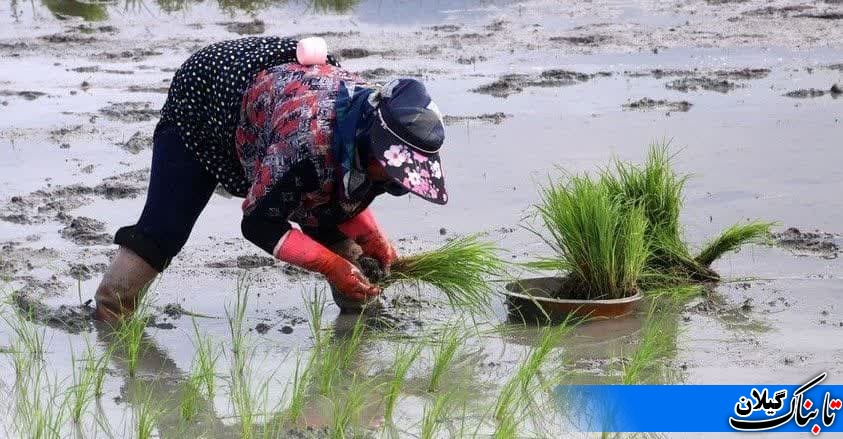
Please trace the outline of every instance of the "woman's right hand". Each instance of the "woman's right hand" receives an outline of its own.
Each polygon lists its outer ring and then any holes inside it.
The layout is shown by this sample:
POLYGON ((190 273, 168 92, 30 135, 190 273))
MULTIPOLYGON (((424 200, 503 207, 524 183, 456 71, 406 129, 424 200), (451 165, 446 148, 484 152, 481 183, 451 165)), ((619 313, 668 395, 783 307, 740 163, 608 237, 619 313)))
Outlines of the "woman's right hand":
POLYGON ((330 266, 324 273, 326 277, 342 294, 348 298, 356 301, 363 302, 372 297, 379 295, 382 291, 376 286, 372 285, 359 269, 348 261, 338 256, 335 260, 331 261, 330 266))

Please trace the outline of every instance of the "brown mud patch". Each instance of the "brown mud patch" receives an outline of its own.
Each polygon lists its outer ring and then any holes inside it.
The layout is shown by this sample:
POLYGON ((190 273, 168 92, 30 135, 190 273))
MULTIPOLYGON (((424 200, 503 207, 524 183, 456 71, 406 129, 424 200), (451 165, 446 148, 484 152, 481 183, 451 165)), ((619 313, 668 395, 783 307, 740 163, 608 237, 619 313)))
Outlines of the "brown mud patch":
POLYGON ((132 154, 137 154, 146 149, 152 148, 152 136, 140 131, 137 131, 126 141, 119 145, 121 149, 132 154))
POLYGON ((216 269, 227 268, 252 269, 273 266, 277 263, 274 258, 267 256, 254 254, 250 255, 242 255, 235 258, 210 262, 204 265, 209 268, 218 268, 216 269))
POLYGON ((138 102, 128 101, 130 102, 112 103, 98 111, 110 120, 128 123, 149 121, 160 117, 160 109, 152 107, 152 103, 148 102, 138 102))
POLYGON ((29 101, 35 100, 41 97, 47 96, 47 93, 36 91, 26 90, 22 91, 4 90, 0 90, 0 96, 11 97, 19 97, 29 101))
POLYGON ((837 84, 833 84, 829 90, 824 90, 813 88, 803 89, 799 89, 788 92, 782 96, 793 98, 812 98, 826 96, 824 95, 828 94, 835 98, 843 93, 843 88, 837 84))
POLYGON ((635 101, 631 101, 623 105, 623 109, 628 110, 633 110, 652 111, 656 110, 663 111, 672 111, 685 112, 689 111, 693 104, 687 101, 682 101, 656 100, 645 97, 635 101))
POLYGON ((792 227, 782 232, 773 233, 771 236, 774 242, 780 247, 785 248, 797 255, 802 256, 818 256, 827 259, 834 259, 838 257, 839 253, 839 247, 838 243, 841 239, 841 236, 816 230, 811 232, 804 232, 794 227, 792 227))
POLYGON ((60 235, 64 238, 80 246, 103 245, 107 245, 111 244, 113 240, 113 236, 104 232, 105 228, 105 223, 95 219, 86 217, 76 217, 71 220, 69 224, 60 230, 60 235))
POLYGON ((79 184, 37 190, 27 195, 13 196, 0 210, 0 220, 20 224, 33 224, 42 223, 49 219, 68 224, 74 219, 66 213, 92 202, 89 196, 98 196, 109 200, 133 198, 145 191, 149 170, 145 169, 121 174, 106 178, 99 184, 93 187, 79 184))
POLYGON ((512 117, 512 115, 501 112, 494 113, 487 113, 475 115, 444 115, 444 121, 446 125, 451 125, 464 122, 473 122, 473 121, 498 125, 508 118, 512 117))
POLYGON ((255 20, 246 22, 222 22, 216 24, 223 26, 228 31, 240 35, 259 35, 265 33, 266 29, 265 23, 262 20, 256 19, 255 20))
POLYGON ((584 83, 598 76, 611 76, 610 72, 600 72, 596 74, 590 74, 560 69, 546 70, 537 75, 515 74, 509 74, 502 76, 494 82, 480 86, 471 90, 473 92, 483 94, 488 94, 497 97, 505 98, 511 95, 521 93, 525 88, 532 87, 558 87, 567 86, 584 83))
POLYGON ((700 89, 709 91, 713 91, 725 94, 741 86, 734 82, 724 79, 715 79, 708 77, 688 77, 674 80, 666 84, 666 88, 683 92, 696 91, 700 89))

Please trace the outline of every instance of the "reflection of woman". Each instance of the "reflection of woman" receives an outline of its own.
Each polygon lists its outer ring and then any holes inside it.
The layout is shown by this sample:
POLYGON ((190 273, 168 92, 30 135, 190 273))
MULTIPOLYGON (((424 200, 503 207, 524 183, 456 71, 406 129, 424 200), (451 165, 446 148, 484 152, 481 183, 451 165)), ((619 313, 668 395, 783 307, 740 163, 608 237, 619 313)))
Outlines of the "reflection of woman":
POLYGON ((440 113, 420 82, 409 79, 396 80, 382 88, 373 87, 335 64, 306 66, 295 63, 296 41, 276 38, 249 38, 210 45, 193 55, 176 73, 155 134, 150 183, 146 203, 137 225, 121 228, 114 237, 120 248, 96 292, 97 316, 110 321, 132 310, 142 288, 169 264, 185 243, 194 224, 218 184, 234 195, 245 197, 241 230, 247 239, 283 261, 323 274, 347 298, 358 301, 380 293, 344 256, 350 256, 351 251, 330 251, 328 247, 352 248, 351 241, 387 270, 397 255, 368 208, 375 197, 384 193, 402 195, 410 192, 435 203, 444 204, 447 200, 438 152, 445 137, 440 113), (288 221, 296 221, 302 229, 293 229, 288 221))

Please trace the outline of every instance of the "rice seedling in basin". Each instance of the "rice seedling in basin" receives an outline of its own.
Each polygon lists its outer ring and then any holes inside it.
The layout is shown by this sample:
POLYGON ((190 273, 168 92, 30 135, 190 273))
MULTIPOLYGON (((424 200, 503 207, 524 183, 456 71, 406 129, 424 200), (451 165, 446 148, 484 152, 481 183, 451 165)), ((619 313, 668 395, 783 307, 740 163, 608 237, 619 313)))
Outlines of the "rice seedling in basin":
POLYGON ((573 176, 564 182, 552 182, 541 189, 541 201, 537 208, 540 217, 549 233, 549 238, 534 230, 553 250, 555 254, 527 264, 533 268, 557 270, 568 273, 564 287, 568 299, 616 299, 634 295, 637 291, 639 279, 649 256, 649 250, 645 235, 647 224, 642 208, 620 204, 602 181, 592 179, 587 176, 573 176))
POLYGON ((610 191, 623 205, 642 209, 647 219, 646 237, 651 249, 647 264, 655 284, 662 284, 667 281, 716 280, 719 276, 709 268, 714 261, 727 252, 736 250, 743 245, 768 235, 772 223, 758 221, 735 225, 727 229, 710 243, 698 256, 694 257, 689 247, 684 241, 680 217, 684 201, 683 190, 690 175, 677 173, 673 168, 669 144, 651 145, 644 166, 618 161, 603 173, 603 181, 610 191))
POLYGON ((427 284, 443 292, 447 297, 451 306, 480 310, 488 308, 493 291, 487 278, 502 275, 505 263, 497 256, 498 248, 492 243, 483 241, 474 235, 454 239, 435 250, 400 258, 393 264, 388 275, 380 282, 384 285, 389 285, 394 283, 427 284))

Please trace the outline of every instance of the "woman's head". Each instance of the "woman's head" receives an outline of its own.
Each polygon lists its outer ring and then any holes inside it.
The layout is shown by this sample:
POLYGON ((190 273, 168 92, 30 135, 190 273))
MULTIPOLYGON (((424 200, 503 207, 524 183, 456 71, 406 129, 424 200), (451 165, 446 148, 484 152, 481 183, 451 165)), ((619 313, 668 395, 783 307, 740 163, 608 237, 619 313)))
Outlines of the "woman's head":
POLYGON ((445 204, 448 199, 444 184, 444 177, 439 155, 439 151, 444 142, 444 126, 441 114, 431 99, 422 83, 413 79, 399 79, 389 83, 379 92, 379 100, 372 116, 372 121, 363 134, 361 140, 367 150, 369 161, 367 170, 373 180, 384 182, 387 191, 396 195, 411 192, 429 201, 439 204, 445 204))

